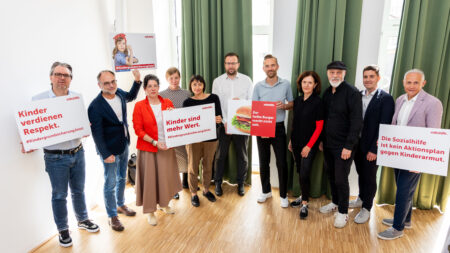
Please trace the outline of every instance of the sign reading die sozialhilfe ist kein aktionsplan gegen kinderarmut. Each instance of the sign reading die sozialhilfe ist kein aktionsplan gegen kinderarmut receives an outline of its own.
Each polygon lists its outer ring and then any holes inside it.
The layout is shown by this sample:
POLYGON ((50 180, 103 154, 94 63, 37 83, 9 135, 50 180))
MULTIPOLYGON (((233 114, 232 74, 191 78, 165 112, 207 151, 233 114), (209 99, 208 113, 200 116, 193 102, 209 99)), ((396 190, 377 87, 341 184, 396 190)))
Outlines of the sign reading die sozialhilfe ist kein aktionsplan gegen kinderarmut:
POLYGON ((449 157, 450 139, 450 130, 446 129, 442 129, 415 127, 391 125, 387 125, 381 124, 380 129, 378 142, 377 165, 381 165, 401 169, 445 176, 447 175, 449 157))

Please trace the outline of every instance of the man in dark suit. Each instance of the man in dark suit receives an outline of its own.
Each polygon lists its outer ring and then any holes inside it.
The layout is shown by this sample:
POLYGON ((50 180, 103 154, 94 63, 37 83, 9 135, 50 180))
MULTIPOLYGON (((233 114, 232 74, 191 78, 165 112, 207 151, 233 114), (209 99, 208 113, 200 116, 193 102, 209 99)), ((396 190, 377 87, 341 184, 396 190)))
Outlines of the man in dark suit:
POLYGON ((359 143, 355 152, 355 157, 354 161, 358 175, 359 195, 357 199, 349 202, 349 207, 352 208, 362 207, 360 211, 353 220, 357 223, 362 224, 368 221, 374 198, 377 189, 376 176, 378 166, 376 165, 377 151, 377 142, 380 124, 390 124, 394 113, 395 105, 394 101, 391 95, 380 89, 378 89, 377 85, 380 79, 378 66, 370 65, 363 69, 363 84, 366 89, 362 91, 363 125, 362 131, 360 137, 359 143))
POLYGON ((134 216, 136 213, 124 204, 124 194, 128 156, 128 146, 130 142, 127 119, 126 103, 136 99, 141 83, 140 78, 140 74, 138 70, 134 70, 133 73, 135 80, 132 87, 128 93, 117 87, 117 83, 114 72, 107 70, 103 70, 97 75, 98 84, 101 90, 100 94, 92 101, 88 109, 88 114, 91 125, 92 134, 99 154, 104 166, 104 176, 105 180, 104 189, 104 200, 111 228, 116 231, 123 231, 124 227, 118 218, 117 213, 123 213, 128 216, 134 216))

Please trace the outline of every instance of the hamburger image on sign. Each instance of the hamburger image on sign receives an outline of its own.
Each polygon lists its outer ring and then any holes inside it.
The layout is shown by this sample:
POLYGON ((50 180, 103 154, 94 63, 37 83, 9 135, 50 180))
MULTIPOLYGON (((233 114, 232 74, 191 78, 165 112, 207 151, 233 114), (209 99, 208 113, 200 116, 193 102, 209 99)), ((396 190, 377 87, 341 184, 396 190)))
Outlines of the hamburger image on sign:
POLYGON ((251 118, 252 110, 251 106, 241 106, 236 110, 236 114, 235 115, 232 119, 232 124, 235 128, 244 133, 250 134, 251 124, 251 118))

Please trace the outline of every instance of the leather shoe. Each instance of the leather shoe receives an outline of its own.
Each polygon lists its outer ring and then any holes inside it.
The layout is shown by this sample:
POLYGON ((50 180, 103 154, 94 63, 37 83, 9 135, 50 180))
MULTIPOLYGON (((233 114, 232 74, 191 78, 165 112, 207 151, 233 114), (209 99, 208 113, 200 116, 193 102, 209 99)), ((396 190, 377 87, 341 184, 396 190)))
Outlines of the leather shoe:
POLYGON ((176 193, 173 198, 174 199, 178 200, 180 198, 179 193, 176 193))
POLYGON ((217 196, 221 196, 223 195, 222 186, 221 188, 221 183, 217 182, 215 182, 215 193, 217 196))
POLYGON ((215 196, 209 191, 205 193, 203 191, 203 196, 207 198, 210 202, 215 202, 216 200, 215 196))
POLYGON ((117 208, 117 212, 123 214, 125 214, 127 216, 135 216, 136 214, 136 212, 125 205, 122 206, 117 208))
POLYGON ((199 199, 197 195, 195 195, 191 197, 191 204, 195 207, 199 207, 200 204, 199 199))
POLYGON ((113 230, 118 231, 123 231, 124 229, 124 227, 120 221, 117 216, 113 217, 109 219, 109 224, 113 230))
POLYGON ((239 196, 244 196, 245 192, 244 184, 238 184, 238 188, 237 191, 239 196))

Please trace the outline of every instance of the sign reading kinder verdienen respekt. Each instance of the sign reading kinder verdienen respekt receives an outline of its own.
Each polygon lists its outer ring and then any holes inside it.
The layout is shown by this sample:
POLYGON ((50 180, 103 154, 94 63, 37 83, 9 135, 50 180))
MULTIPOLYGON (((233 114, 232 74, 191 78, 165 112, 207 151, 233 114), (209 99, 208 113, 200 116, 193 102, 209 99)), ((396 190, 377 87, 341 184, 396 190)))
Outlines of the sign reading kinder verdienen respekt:
POLYGON ((377 159, 377 165, 381 165, 401 169, 445 176, 447 175, 449 157, 450 139, 450 131, 446 129, 427 128, 406 126, 388 125, 381 124, 379 133, 377 159))
POLYGON ((21 139, 23 143, 25 151, 27 151, 40 148, 89 135, 91 134, 88 116, 81 96, 65 96, 40 100, 30 102, 22 106, 15 111, 15 117, 21 139))

